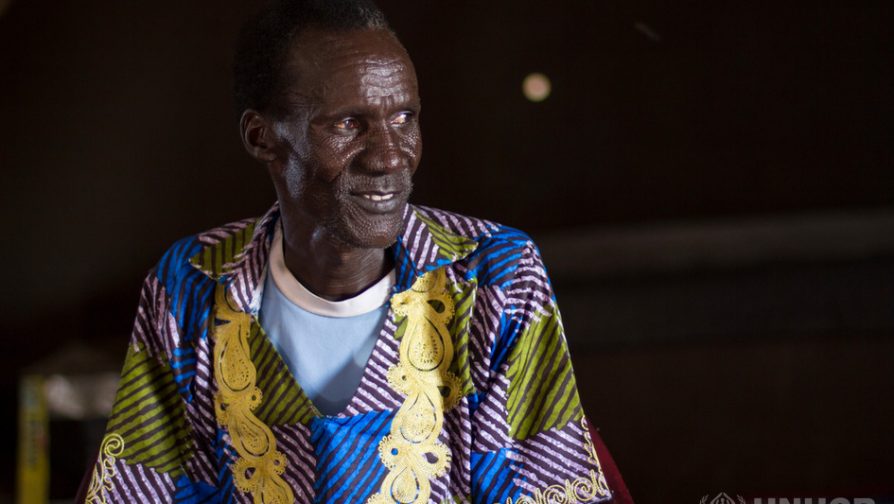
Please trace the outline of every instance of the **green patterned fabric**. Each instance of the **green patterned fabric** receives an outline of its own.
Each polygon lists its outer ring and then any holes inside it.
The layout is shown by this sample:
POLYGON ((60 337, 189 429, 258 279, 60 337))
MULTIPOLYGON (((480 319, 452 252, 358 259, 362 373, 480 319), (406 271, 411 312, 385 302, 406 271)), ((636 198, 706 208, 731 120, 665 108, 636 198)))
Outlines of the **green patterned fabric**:
POLYGON ((427 225, 433 241, 439 247, 438 256, 449 261, 455 261, 466 256, 476 249, 479 243, 469 238, 453 233, 420 214, 416 216, 427 225))
POLYGON ((257 370, 268 370, 258 374, 257 385, 261 390, 263 395, 263 400, 254 413, 261 421, 268 425, 285 425, 297 423, 308 425, 315 415, 319 415, 311 401, 299 387, 282 359, 257 323, 253 321, 249 341, 252 362, 257 370))
POLYGON ((129 346, 114 406, 106 431, 121 435, 124 440, 124 450, 121 457, 129 463, 141 463, 162 473, 170 473, 173 478, 183 473, 183 466, 192 449, 189 433, 184 421, 184 409, 171 368, 148 353, 142 345, 129 346))
POLYGON ((475 392, 475 388, 471 377, 469 339, 469 325, 475 300, 475 294, 478 285, 474 282, 452 283, 448 288, 455 304, 455 314, 449 325, 449 330, 454 339, 454 357, 449 370, 460 379, 463 385, 461 395, 465 396, 475 392))
POLYGON ((190 262, 210 277, 216 279, 228 272, 227 267, 238 260, 237 255, 242 252, 246 244, 250 241, 256 225, 251 224, 242 229, 236 230, 214 245, 203 248, 201 252, 191 258, 190 262))
POLYGON ((559 315, 554 305, 550 305, 549 312, 527 326, 509 356, 509 369, 507 375, 509 382, 507 408, 511 435, 514 439, 523 440, 545 430, 565 426, 570 420, 579 421, 583 414, 559 315))

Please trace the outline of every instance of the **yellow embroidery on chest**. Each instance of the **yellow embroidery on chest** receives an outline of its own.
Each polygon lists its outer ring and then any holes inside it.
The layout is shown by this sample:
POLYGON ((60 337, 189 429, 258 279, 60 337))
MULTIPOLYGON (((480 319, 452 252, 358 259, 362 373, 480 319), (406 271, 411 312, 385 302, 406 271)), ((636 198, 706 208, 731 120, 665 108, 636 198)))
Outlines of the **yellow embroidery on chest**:
POLYGON ((105 504, 107 495, 113 488, 111 480, 116 474, 115 462, 124 450, 124 441, 121 435, 116 433, 112 433, 105 436, 101 444, 100 451, 94 472, 91 479, 86 496, 85 502, 89 504, 98 503, 105 504))
POLYGON ((252 494, 254 502, 269 504, 290 504, 294 502, 294 497, 291 489, 281 476, 287 463, 285 456, 276 449, 276 441, 270 428, 254 415, 253 411, 261 402, 262 394, 256 383, 256 369, 250 358, 249 338, 251 323, 251 315, 231 309, 227 298, 225 285, 217 284, 215 295, 215 315, 218 324, 214 332, 215 337, 213 362, 215 378, 218 389, 214 399, 217 421, 228 430, 233 446, 239 456, 231 467, 236 488, 243 492, 252 494))
POLYGON ((390 306, 396 315, 406 317, 406 329, 401 339, 399 350, 399 363, 388 370, 388 384, 407 397, 392 421, 390 434, 384 437, 379 445, 380 459, 389 471, 378 493, 370 497, 368 504, 419 504, 428 502, 431 494, 431 478, 442 476, 449 469, 451 457, 448 447, 437 440, 444 423, 444 414, 459 402, 462 382, 448 369, 452 361, 454 352, 453 342, 447 326, 454 314, 454 303, 446 288, 447 279, 443 268, 419 277, 409 290, 393 296, 390 306))

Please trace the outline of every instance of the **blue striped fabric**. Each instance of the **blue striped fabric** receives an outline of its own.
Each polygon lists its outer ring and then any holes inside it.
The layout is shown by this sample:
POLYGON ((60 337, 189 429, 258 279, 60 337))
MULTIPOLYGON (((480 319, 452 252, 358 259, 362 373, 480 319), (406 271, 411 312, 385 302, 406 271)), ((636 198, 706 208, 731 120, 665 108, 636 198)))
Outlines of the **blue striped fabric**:
POLYGON ((317 477, 314 487, 317 503, 344 502, 364 502, 377 491, 386 473, 385 467, 379 462, 378 445, 382 438, 389 433, 394 411, 374 412, 343 418, 326 417, 314 419, 311 425, 311 441, 314 446, 317 463, 316 468, 317 477))
POLYGON ((504 287, 510 282, 517 268, 525 247, 530 242, 530 238, 525 233, 509 227, 501 227, 487 236, 479 239, 478 248, 468 257, 469 267, 466 277, 467 281, 476 278, 480 286, 493 285, 504 287))
POLYGON ((185 476, 181 476, 176 482, 176 492, 173 496, 173 502, 179 504, 230 504, 234 502, 233 485, 233 477, 228 465, 234 454, 224 441, 224 430, 218 429, 217 434, 213 442, 214 461, 217 468, 216 480, 213 485, 202 481, 195 481, 185 476))
POLYGON ((193 383, 192 379, 196 373, 197 354, 194 347, 178 347, 173 349, 173 356, 170 362, 170 366, 175 380, 178 385, 178 391, 186 398, 187 402, 192 402, 192 393, 189 386, 193 383))
POLYGON ((218 489, 212 486, 202 482, 195 482, 184 476, 182 476, 175 482, 176 488, 174 496, 174 502, 178 504, 194 504, 229 503, 233 501, 232 496, 222 496, 218 489))
POLYGON ((165 253, 157 266, 156 275, 168 293, 171 310, 183 340, 183 346, 174 348, 170 364, 180 392, 188 403, 192 401, 192 393, 190 389, 195 372, 196 356, 194 348, 190 343, 196 337, 207 338, 208 320, 215 282, 189 264, 189 259, 200 251, 203 246, 193 237, 180 240, 165 253))
POLYGON ((471 452, 471 468, 473 476, 472 487, 473 503, 478 504, 486 504, 503 503, 509 498, 516 500, 522 491, 517 482, 523 481, 518 473, 511 466, 511 461, 507 458, 508 448, 497 451, 478 453, 480 452, 471 452))
POLYGON ((188 237, 176 242, 163 256, 158 265, 156 274, 164 286, 170 298, 171 311, 177 323, 183 344, 189 344, 197 334, 201 337, 206 337, 208 325, 205 323, 211 311, 207 308, 211 305, 215 282, 190 264, 189 259, 200 251, 202 246, 195 237, 188 237))

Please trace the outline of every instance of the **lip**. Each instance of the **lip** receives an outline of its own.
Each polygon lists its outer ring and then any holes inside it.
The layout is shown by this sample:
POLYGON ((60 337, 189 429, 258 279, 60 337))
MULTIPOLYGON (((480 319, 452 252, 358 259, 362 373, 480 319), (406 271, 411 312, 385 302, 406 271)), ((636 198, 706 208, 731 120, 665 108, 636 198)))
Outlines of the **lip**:
POLYGON ((403 191, 389 191, 373 190, 371 191, 358 191, 350 193, 352 200, 362 209, 370 213, 382 214, 391 213, 403 207, 406 198, 402 198, 403 191))

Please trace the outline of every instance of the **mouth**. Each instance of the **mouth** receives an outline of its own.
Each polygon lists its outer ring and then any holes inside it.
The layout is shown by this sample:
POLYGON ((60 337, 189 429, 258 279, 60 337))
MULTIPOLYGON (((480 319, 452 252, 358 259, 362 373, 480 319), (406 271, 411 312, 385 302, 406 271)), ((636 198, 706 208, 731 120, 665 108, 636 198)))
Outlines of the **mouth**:
POLYGON ((352 192, 351 195, 358 206, 369 213, 382 214, 395 212, 401 209, 405 198, 402 199, 403 191, 388 190, 384 191, 380 190, 374 190, 372 191, 360 191, 352 192))
POLYGON ((360 196, 366 199, 377 202, 386 201, 390 200, 396 196, 396 193, 387 193, 383 194, 373 193, 360 193, 360 196))

